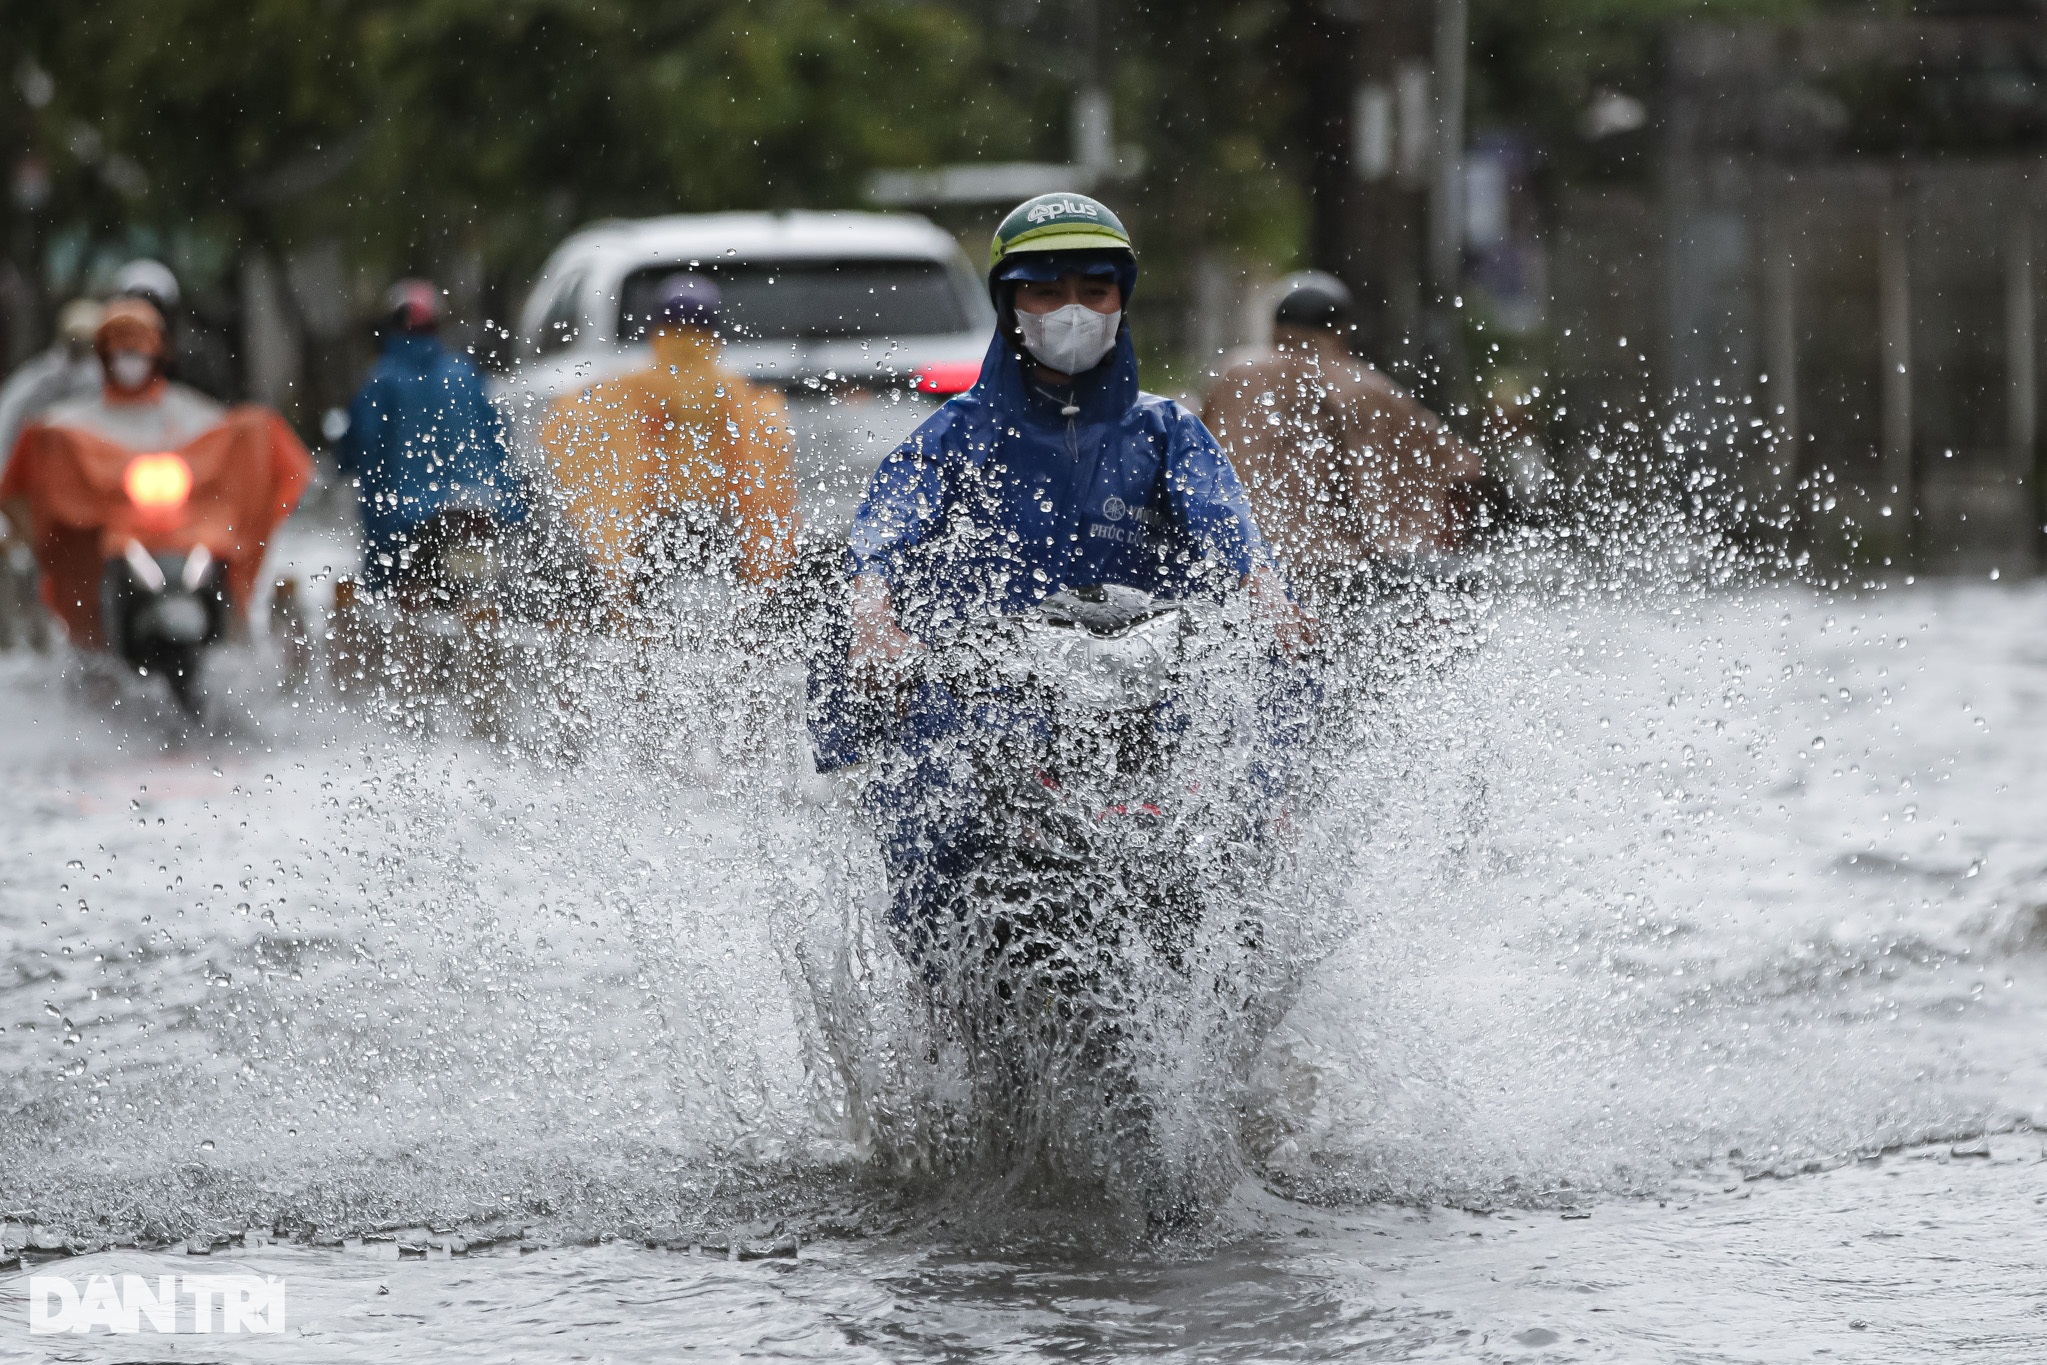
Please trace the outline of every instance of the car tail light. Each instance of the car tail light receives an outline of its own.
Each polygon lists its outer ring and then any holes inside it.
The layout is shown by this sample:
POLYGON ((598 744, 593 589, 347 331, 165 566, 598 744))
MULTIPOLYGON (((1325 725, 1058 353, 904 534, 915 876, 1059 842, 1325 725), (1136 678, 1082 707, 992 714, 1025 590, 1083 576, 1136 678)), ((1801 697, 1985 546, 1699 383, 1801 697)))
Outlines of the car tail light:
POLYGON ((970 389, 978 379, 981 367, 979 361, 943 362, 928 365, 917 371, 915 387, 918 392, 937 394, 956 394, 970 389))
POLYGON ((127 466, 124 475, 124 484, 128 497, 137 508, 149 511, 167 511, 182 506, 190 494, 193 480, 189 466, 179 454, 167 453, 137 455, 127 466))

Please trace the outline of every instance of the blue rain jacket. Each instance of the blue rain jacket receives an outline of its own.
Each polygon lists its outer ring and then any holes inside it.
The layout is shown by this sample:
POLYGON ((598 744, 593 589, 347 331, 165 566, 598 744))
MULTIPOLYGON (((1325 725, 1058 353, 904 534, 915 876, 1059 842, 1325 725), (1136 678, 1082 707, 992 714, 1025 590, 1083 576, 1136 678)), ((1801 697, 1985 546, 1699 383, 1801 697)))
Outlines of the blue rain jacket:
MULTIPOLYGON (((1271 558, 1254 525, 1247 496, 1226 456, 1198 418, 1171 400, 1139 391, 1135 355, 1126 326, 1110 356, 1064 391, 1029 381, 1013 347, 997 333, 974 388, 948 401, 879 465, 852 525, 845 564, 849 578, 874 573, 889 583, 901 628, 928 641, 976 617, 1015 613, 1066 587, 1121 583, 1167 598, 1217 598, 1271 558)), ((811 727, 818 767, 829 772, 862 760, 885 728, 871 702, 847 686, 843 673, 846 639, 826 638, 811 680, 811 727)))
POLYGON ((433 337, 401 334, 390 337, 370 377, 351 403, 348 429, 337 450, 341 470, 358 480, 359 500, 366 538, 365 581, 372 590, 389 584, 401 549, 421 526, 443 512, 460 509, 479 510, 503 526, 523 523, 527 510, 518 479, 512 467, 499 413, 486 397, 481 376, 467 359, 452 353, 433 337))
POLYGON ((1136 360, 1126 326, 1109 358, 1063 391, 1029 380, 1009 342, 997 334, 975 387, 945 404, 879 466, 852 524, 847 559, 848 575, 876 574, 889 582, 903 629, 924 638, 975 617, 1021 611, 1064 587, 1122 583, 1163 597, 1214 596, 1238 585, 1255 564, 1269 562, 1244 491, 1226 456, 1198 418, 1173 401, 1139 391, 1136 360))
MULTIPOLYGON (((1065 587, 1122 583, 1166 598, 1218 598, 1271 558, 1255 528, 1247 497, 1227 458, 1200 420, 1173 401, 1139 391, 1135 355, 1126 326, 1111 356, 1065 391, 1029 380, 1011 344, 998 331, 974 388, 950 400, 879 466, 852 524, 845 567, 849 577, 875 573, 889 583, 899 623, 911 634, 929 640, 979 616, 1020 612, 1065 587)), ((981 857, 984 833, 957 737, 968 718, 943 688, 922 685, 899 717, 848 686, 844 676, 846 638, 828 639, 811 685, 812 732, 819 768, 830 772, 882 751, 892 759, 868 800, 881 832, 891 891, 890 923, 906 953, 918 957, 925 919, 938 898, 981 857)))

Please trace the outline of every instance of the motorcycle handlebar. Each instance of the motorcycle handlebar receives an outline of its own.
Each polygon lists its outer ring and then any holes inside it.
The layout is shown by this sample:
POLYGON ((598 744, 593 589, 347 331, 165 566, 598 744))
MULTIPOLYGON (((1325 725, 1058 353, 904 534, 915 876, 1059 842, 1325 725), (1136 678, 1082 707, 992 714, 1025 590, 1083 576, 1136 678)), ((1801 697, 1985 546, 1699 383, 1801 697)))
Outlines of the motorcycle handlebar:
POLYGON ((969 680, 984 684, 976 690, 987 691, 998 685, 1003 662, 1015 659, 1023 637, 1034 623, 1055 630, 1071 631, 1075 637, 1105 644, 1125 638, 1140 627, 1164 617, 1178 616, 1183 623, 1179 637, 1183 640, 1214 623, 1218 610, 1204 603, 1160 602, 1111 631, 1096 630, 1077 620, 1050 617, 1038 612, 979 618, 928 642, 914 655, 898 663, 896 688, 903 693, 930 681, 950 685, 969 680))

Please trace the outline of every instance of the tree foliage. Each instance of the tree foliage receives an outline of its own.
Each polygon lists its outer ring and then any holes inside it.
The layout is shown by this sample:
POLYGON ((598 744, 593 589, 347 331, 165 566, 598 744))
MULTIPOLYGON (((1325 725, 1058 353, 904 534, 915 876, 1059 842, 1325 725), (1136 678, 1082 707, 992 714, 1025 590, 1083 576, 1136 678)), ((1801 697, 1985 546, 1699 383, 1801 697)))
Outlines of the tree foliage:
POLYGON ((857 201, 859 178, 869 167, 1018 152, 1029 139, 990 74, 987 33, 956 7, 888 0, 81 0, 56 7, 38 0, 0 0, 0 24, 18 57, 17 85, 46 75, 47 103, 7 100, 0 139, 43 160, 55 179, 46 219, 108 233, 139 220, 274 245, 339 236, 363 264, 398 270, 473 250, 497 265, 528 266, 572 222, 608 214, 857 201))
MULTIPOLYGON (((1218 245, 1284 264, 1301 246, 1307 179, 1300 134, 1300 46, 1316 15, 1376 12, 1374 4, 1311 0, 500 0, 0 0, 15 89, 0 101, 0 148, 17 168, 27 153, 49 169, 53 188, 34 241, 17 213, 12 252, 32 272, 57 231, 106 239, 144 226, 198 260, 230 261, 251 244, 279 251, 336 240, 365 278, 474 260, 511 288, 568 229, 594 217, 722 208, 853 205, 871 168, 973 159, 1061 159, 1066 153, 1067 103, 1089 62, 1074 34, 1093 3, 1102 5, 1103 72, 1116 97, 1120 140, 1143 149, 1146 171, 1116 190, 1149 245, 1155 286, 1218 245)), ((1472 127, 1517 127, 1548 145, 1569 146, 1577 115, 1597 88, 1642 92, 1653 77, 1657 33, 1672 18, 1789 14, 1802 0, 1473 0, 1472 127)))

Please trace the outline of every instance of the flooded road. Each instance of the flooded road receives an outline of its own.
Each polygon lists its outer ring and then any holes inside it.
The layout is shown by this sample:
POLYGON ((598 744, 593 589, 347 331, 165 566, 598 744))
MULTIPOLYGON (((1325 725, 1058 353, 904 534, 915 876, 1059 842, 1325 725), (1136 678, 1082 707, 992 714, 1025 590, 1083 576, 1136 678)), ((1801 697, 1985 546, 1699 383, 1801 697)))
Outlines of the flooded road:
POLYGON ((0 1274, 0 1351, 22 1359, 671 1359, 674 1355, 923 1359, 2021 1360, 2046 1351, 2047 857, 2037 835, 2047 802, 2045 591, 1983 584, 1899 587, 1850 599, 1803 592, 1515 592, 1495 605, 1485 648, 1446 673, 1406 678, 1346 754, 1278 897, 1356 929, 1322 962, 1260 1058, 1243 1105, 1247 1178, 1201 1233, 1133 1250, 1088 1202, 874 1169, 832 1053, 849 1036, 885 1049, 889 963, 873 960, 866 1033, 845 1033, 791 947, 872 909, 880 874, 854 820, 792 758, 787 723, 730 716, 702 661, 662 660, 573 761, 276 694, 260 654, 228 662, 240 716, 226 737, 178 740, 134 698, 109 711, 53 659, 0 655, 0 945, 0 1248, 69 1275, 247 1270, 285 1278, 291 1328, 280 1337, 28 1338, 21 1262, 0 1274))
MULTIPOLYGON (((276 1247, 199 1262, 211 1273, 248 1271, 284 1278, 292 1326, 286 1337, 145 1337, 147 1359, 252 1361, 365 1359, 656 1360, 683 1357, 910 1361, 963 1359, 1689 1361, 2036 1359, 2041 1348, 2040 1141, 1993 1141, 1991 1156, 1962 1162, 1942 1149, 1802 1178, 1680 1192, 1669 1202, 1605 1203, 1591 1215, 1375 1208, 1334 1212, 1262 1204, 1264 1230, 1197 1251, 1109 1255, 1078 1249, 955 1246, 919 1233, 807 1245, 798 1257, 738 1263, 622 1245, 493 1251, 399 1263, 392 1242, 341 1252, 276 1247)), ((193 1257, 107 1252, 70 1264, 68 1274, 192 1274, 193 1257)), ((139 1339, 38 1338, 62 1350, 23 1358, 134 1360, 139 1339)))

